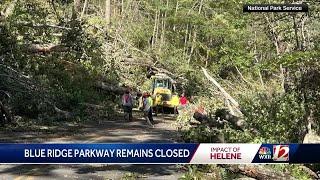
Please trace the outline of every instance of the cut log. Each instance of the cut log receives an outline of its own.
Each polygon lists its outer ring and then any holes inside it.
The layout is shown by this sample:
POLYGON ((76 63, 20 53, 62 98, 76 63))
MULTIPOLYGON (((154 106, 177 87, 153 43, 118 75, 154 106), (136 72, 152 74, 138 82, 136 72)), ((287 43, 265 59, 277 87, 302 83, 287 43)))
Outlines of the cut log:
POLYGON ((219 165, 222 167, 234 173, 239 173, 248 177, 264 180, 265 179, 282 180, 295 179, 295 178, 286 173, 276 171, 266 166, 260 165, 219 165))
POLYGON ((58 45, 54 44, 29 44, 31 45, 27 45, 27 50, 32 53, 42 53, 59 52, 64 52, 68 50, 68 48, 66 46, 59 44, 58 45))
POLYGON ((241 111, 240 110, 238 102, 228 93, 225 90, 214 78, 209 75, 206 69, 202 67, 203 72, 207 79, 212 82, 214 86, 218 88, 218 89, 228 102, 227 104, 229 109, 232 114, 238 117, 242 117, 243 115, 241 111), (230 105, 229 103, 230 101, 230 105))

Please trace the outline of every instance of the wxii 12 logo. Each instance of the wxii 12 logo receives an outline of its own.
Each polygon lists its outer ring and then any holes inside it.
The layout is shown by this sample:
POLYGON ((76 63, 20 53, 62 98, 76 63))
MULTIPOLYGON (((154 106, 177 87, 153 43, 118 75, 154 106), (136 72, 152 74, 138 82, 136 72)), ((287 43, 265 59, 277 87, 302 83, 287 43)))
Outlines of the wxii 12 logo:
POLYGON ((289 161, 289 145, 273 145, 273 160, 276 161, 289 161))

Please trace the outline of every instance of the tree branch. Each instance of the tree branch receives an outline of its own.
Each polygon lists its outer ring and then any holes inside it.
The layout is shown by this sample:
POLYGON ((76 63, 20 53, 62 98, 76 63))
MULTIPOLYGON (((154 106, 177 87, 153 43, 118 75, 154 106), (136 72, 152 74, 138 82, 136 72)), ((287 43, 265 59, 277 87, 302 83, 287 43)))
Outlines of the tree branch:
POLYGON ((258 179, 296 179, 294 178, 288 174, 276 171, 266 167, 267 166, 263 166, 259 165, 260 166, 254 165, 219 165, 234 173, 239 173, 244 175, 250 177, 258 179))
POLYGON ((244 78, 242 74, 238 68, 237 67, 236 65, 235 67, 242 80, 248 84, 252 87, 252 84, 244 78))
POLYGON ((45 24, 34 24, 30 22, 19 22, 21 23, 17 23, 17 25, 24 26, 26 26, 36 28, 53 28, 66 30, 70 30, 72 29, 67 27, 55 25, 45 24))

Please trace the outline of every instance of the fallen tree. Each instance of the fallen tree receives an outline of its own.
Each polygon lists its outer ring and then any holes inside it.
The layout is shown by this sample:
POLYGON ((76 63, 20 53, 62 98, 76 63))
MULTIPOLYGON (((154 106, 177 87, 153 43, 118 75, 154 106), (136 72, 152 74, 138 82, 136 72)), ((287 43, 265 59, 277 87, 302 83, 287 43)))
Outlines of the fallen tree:
POLYGON ((81 105, 91 108, 98 110, 102 110, 107 108, 106 107, 101 105, 92 104, 88 103, 78 103, 81 105))
POLYGON ((62 110, 55 106, 54 107, 55 112, 59 115, 55 118, 58 119, 70 119, 74 117, 74 114, 70 112, 62 110))
POLYGON ((30 22, 20 22, 16 24, 19 26, 25 26, 33 28, 50 28, 57 29, 66 30, 70 30, 73 29, 68 27, 62 26, 51 24, 38 24, 30 22))
POLYGON ((188 80, 183 77, 183 75, 178 75, 170 71, 165 68, 156 66, 156 64, 152 63, 153 62, 148 60, 141 62, 136 62, 138 61, 131 59, 133 58, 129 58, 123 61, 122 60, 122 64, 128 66, 135 66, 149 68, 154 72, 157 73, 164 73, 171 77, 173 79, 182 84, 187 82, 188 80))
POLYGON ((69 48, 61 44, 28 44, 30 45, 26 45, 26 48, 28 52, 33 53, 42 53, 59 52, 64 52, 68 50, 69 48))
POLYGON ((104 82, 100 81, 98 81, 97 83, 96 81, 95 87, 106 91, 116 93, 114 94, 119 94, 119 95, 124 93, 126 89, 125 87, 115 86, 117 85, 108 84, 104 82))
POLYGON ((222 167, 232 172, 233 173, 239 173, 246 176, 257 179, 261 180, 268 179, 275 179, 273 180, 282 179, 287 179, 285 180, 292 179, 297 179, 293 177, 286 173, 276 171, 263 165, 219 165, 222 167))
POLYGON ((228 93, 225 90, 214 78, 209 75, 206 69, 202 67, 202 70, 206 78, 213 83, 213 84, 219 91, 221 95, 225 98, 227 106, 230 111, 232 115, 239 117, 243 117, 243 115, 241 111, 240 110, 239 103, 228 93))

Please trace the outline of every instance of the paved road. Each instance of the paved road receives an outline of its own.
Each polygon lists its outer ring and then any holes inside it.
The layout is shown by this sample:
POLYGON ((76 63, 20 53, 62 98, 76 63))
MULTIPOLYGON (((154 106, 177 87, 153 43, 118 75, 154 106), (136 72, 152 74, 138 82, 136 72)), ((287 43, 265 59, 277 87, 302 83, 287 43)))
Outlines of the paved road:
MULTIPOLYGON (((81 143, 97 143, 120 142, 175 142, 177 135, 175 128, 173 124, 175 118, 171 115, 161 115, 155 118, 156 124, 154 129, 148 126, 141 116, 136 113, 136 119, 132 122, 125 122, 119 118, 111 120, 106 119, 98 122, 88 124, 70 123, 65 123, 55 126, 40 126, 35 130, 26 129, 11 131, 4 131, 0 132, 0 142, 22 142, 26 143, 35 142, 41 142, 50 143, 55 142, 62 143, 66 142, 81 143)), ((167 179, 178 179, 183 173, 178 166, 174 165, 0 165, 0 179, 28 180, 39 179, 167 179)))

